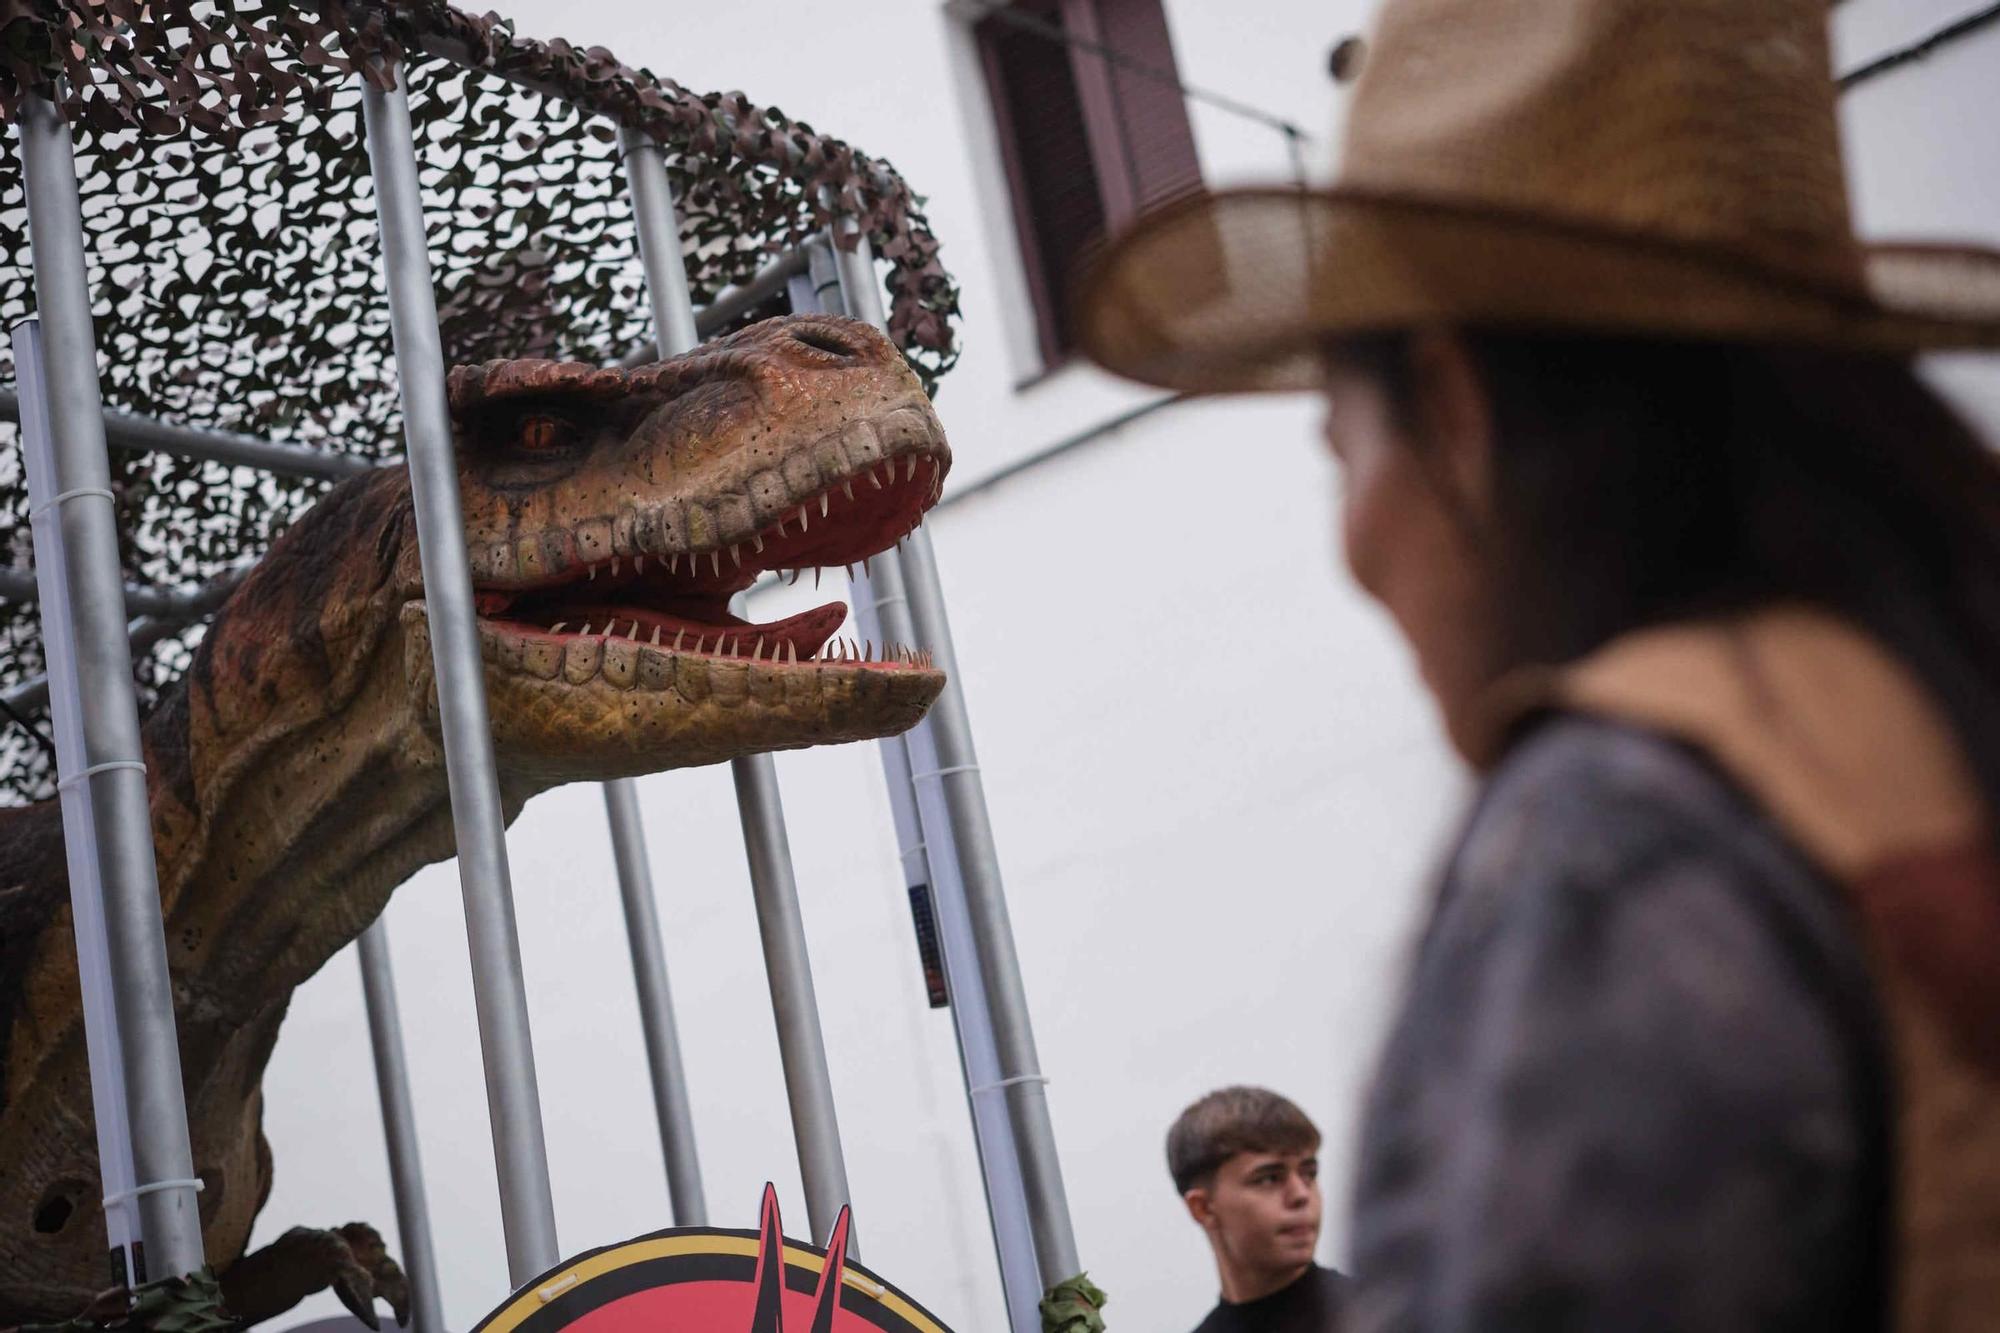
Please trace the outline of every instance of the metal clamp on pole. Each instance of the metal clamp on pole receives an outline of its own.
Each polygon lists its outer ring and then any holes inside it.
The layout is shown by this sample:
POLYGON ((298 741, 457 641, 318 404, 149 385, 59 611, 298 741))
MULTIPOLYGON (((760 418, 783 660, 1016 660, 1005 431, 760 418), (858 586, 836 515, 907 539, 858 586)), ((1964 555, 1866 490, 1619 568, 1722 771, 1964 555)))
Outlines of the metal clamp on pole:
MULTIPOLYGON (((946 675, 946 685, 923 724, 908 735, 908 762, 928 780, 916 785, 920 810, 932 792, 942 806, 947 828, 934 833, 927 818, 924 829, 934 871, 949 844, 962 886, 963 926, 976 961, 987 1011, 987 1031, 996 1063, 991 1075, 968 1068, 968 1083, 1004 1085, 1016 1158, 1043 1289, 1081 1272, 995 846, 927 526, 920 525, 879 565, 874 600, 890 633, 907 623, 913 645, 929 649, 946 675)), ((852 250, 829 246, 847 313, 882 328, 887 326, 872 251, 865 236, 854 236, 852 250)), ((941 927, 950 914, 940 894, 941 927)), ((996 1210, 996 1240, 1005 1247, 996 1210)))
POLYGON ((134 1282, 195 1273, 205 1264, 126 621, 88 285, 70 129, 47 98, 24 95, 18 128, 41 327, 28 323, 15 330, 14 349, 44 630, 74 923, 109 1237, 134 1282))
MULTIPOLYGON (((673 1217, 678 1226, 706 1225, 707 1213, 697 1151, 635 783, 625 778, 605 784, 603 791, 614 851, 673 1217)), ((671 191, 657 146, 641 134, 621 128, 621 142, 641 258, 646 277, 659 356, 666 359, 692 349, 699 341, 690 301, 671 191)))
POLYGON ((442 355, 403 66, 396 61, 388 68, 395 85, 384 91, 361 79, 369 158, 374 183, 426 603, 467 926, 510 1276, 517 1285, 554 1264, 559 1255, 519 946, 459 495, 442 355))

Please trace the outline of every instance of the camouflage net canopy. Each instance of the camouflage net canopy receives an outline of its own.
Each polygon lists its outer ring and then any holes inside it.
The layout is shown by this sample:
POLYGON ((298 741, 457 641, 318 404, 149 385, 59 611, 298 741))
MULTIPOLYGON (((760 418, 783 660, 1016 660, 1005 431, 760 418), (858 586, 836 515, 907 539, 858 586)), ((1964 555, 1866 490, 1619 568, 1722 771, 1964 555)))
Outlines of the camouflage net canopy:
MULTIPOLYGON (((102 385, 107 410, 377 458, 399 451, 402 433, 357 80, 386 86, 389 61, 405 59, 446 360, 546 355, 606 363, 648 343, 650 318, 617 143, 617 125, 644 133, 661 147, 679 204, 688 279, 697 305, 828 226, 835 212, 858 221, 887 270, 891 333, 931 390, 954 361, 957 294, 916 196, 887 165, 736 93, 696 95, 598 49, 521 38, 498 16, 475 17, 433 0, 330 0, 317 4, 215 0, 0 0, 0 119, 16 123, 24 94, 52 97, 73 125, 102 385)), ((127 579, 172 587, 204 581, 256 554, 329 484, 186 458, 112 451, 127 579)), ((21 165, 11 151, 0 156, 0 323, 8 327, 35 312, 21 165)), ((0 568, 30 568, 26 489, 14 426, 0 423, 0 568)), ((45 749, 21 726, 0 716, 0 800, 36 799, 53 792, 45 749)), ((34 606, 0 600, 0 691, 41 672, 40 623, 34 606)), ((158 645, 138 665, 146 705, 184 668, 199 628, 158 645)), ((0 346, 0 376, 12 387, 11 353, 0 346)))

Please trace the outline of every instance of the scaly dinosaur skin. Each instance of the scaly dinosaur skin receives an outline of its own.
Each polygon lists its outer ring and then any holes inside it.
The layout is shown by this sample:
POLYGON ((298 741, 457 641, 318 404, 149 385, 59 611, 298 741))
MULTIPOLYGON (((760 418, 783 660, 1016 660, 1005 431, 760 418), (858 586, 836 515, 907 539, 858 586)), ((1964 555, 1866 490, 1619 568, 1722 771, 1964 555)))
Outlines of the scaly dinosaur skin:
MULTIPOLYGON (((840 603, 760 628, 728 617, 723 602, 762 570, 849 564, 889 547, 935 498, 950 456, 921 387, 886 338, 854 321, 802 317, 768 322, 669 362, 629 372, 547 362, 496 362, 452 372, 450 391, 503 804, 510 820, 530 796, 561 782, 635 775, 766 751, 892 735, 916 723, 942 686, 942 676, 915 654, 864 663, 826 644, 845 613, 840 603)), ((144 727, 154 837, 207 1256, 228 1285, 272 1178, 261 1122, 261 1078, 292 991, 375 918, 398 883, 454 851, 407 474, 398 466, 341 484, 284 535, 218 614, 184 682, 144 727)), ((0 813, 0 1324, 68 1317, 106 1282, 105 1238, 59 815, 54 802, 0 813)))

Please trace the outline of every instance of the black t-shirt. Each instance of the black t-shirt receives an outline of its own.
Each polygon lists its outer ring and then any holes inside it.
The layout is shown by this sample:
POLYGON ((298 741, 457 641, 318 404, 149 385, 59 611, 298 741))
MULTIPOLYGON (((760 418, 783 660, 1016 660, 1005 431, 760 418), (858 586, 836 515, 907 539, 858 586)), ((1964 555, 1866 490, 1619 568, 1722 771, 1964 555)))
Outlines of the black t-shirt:
POLYGON ((1222 1302, 1197 1326, 1193 1333, 1336 1333, 1339 1327, 1346 1280, 1339 1272, 1314 1265, 1291 1284, 1256 1300, 1237 1304, 1222 1302))

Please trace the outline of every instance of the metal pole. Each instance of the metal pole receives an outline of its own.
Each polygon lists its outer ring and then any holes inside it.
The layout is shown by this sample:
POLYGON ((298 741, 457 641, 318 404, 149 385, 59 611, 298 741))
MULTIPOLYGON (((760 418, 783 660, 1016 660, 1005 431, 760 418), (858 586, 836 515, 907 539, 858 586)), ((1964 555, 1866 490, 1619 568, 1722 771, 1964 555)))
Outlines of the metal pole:
MULTIPOLYGON (((710 303, 694 312, 695 331, 699 340, 711 337, 723 327, 785 291, 791 278, 805 271, 806 263, 802 249, 793 249, 782 254, 744 283, 727 288, 715 294, 710 303)), ((656 345, 639 347, 621 358, 617 364, 628 369, 652 363, 662 355, 656 345)))
MULTIPOLYGON (((166 620, 140 616, 126 625, 130 651, 135 660, 151 649, 158 642, 182 631, 189 622, 184 620, 166 620)), ((48 701, 50 691, 48 674, 44 673, 30 677, 0 695, 0 701, 14 713, 29 715, 41 710, 48 701)))
POLYGON ((707 1213, 686 1088, 640 816, 633 783, 624 779, 603 786, 619 880, 653 1095, 660 1133, 673 1219, 678 1226, 701 1226, 707 1224, 707 1213))
MULTIPOLYGON (((104 421, 107 444, 116 449, 139 452, 156 452, 249 467, 282 475, 320 476, 337 480, 371 470, 380 463, 359 456, 293 444, 273 442, 250 436, 168 424, 126 413, 105 411, 104 421)), ((0 390, 0 420, 19 420, 19 404, 14 394, 0 390)))
POLYGON ((411 1289, 414 1333, 446 1333, 410 1090, 385 923, 379 916, 358 938, 359 958, 391 1174, 403 1268, 411 1289))
MULTIPOLYGON (((673 1216, 677 1226, 706 1225, 707 1213, 688 1099, 635 785, 628 779, 605 784, 604 795, 614 848, 673 1216)), ((689 297, 673 200, 657 147, 642 136, 623 129, 621 138, 642 263, 646 276, 658 354, 664 359, 690 350, 699 343, 689 297)))
MULTIPOLYGON (((931 650, 948 681, 923 725, 935 745, 936 765, 913 774, 922 796, 924 783, 936 784, 945 807, 963 882, 967 921, 987 999, 1000 1077, 993 1083, 1007 1101, 1043 1286, 1048 1287, 1081 1272, 1022 980, 1000 870, 928 529, 920 525, 890 555, 899 571, 917 645, 931 650)), ((872 254, 865 237, 856 237, 853 251, 834 251, 847 309, 855 316, 886 328, 872 254)))
MULTIPOLYGON (((793 1128, 814 1244, 825 1245, 840 1209, 850 1198, 810 964, 774 766, 768 754, 732 761, 732 765, 793 1128)), ((851 1219, 849 1253, 855 1253, 851 1219)))
MULTIPOLYGON (((840 1208, 849 1202, 847 1178, 774 763, 768 753, 735 760, 731 764, 752 882, 811 1233, 816 1244, 826 1244, 840 1208)), ((668 355, 695 345, 695 330, 669 185, 656 146, 629 131, 623 136, 628 175, 661 354, 668 355)), ((851 1222, 847 1252, 859 1254, 851 1222)))
MULTIPOLYGON (((198 618, 219 607, 249 571, 246 566, 224 572, 205 584, 179 589, 133 584, 121 584, 123 606, 127 614, 187 620, 198 618)), ((40 596, 38 583, 33 572, 0 568, 0 598, 21 601, 36 601, 40 596)))
POLYGON ((361 79, 369 157, 376 190, 385 282, 389 299, 409 467, 466 919, 510 1276, 518 1284, 553 1265, 559 1257, 526 999, 462 517, 432 279, 402 64, 390 63, 390 90, 361 79))
POLYGON ((687 282, 675 203, 659 149, 649 138, 628 128, 620 128, 620 138, 659 355, 663 360, 693 349, 700 341, 687 282))
MULTIPOLYGON (((998 1096, 1001 1073, 948 816, 935 783, 918 793, 911 772, 938 768, 928 720, 902 736, 885 738, 879 745, 907 890, 928 894, 934 908, 952 1018, 1010 1328, 1016 1333, 1040 1333, 1039 1300, 1043 1294, 1020 1169, 1006 1105, 998 1096)), ((918 640, 908 612, 900 568, 894 559, 871 562, 873 572, 850 577, 850 595, 858 631, 877 642, 915 644, 918 640)), ((794 292, 793 310, 819 309, 844 314, 845 303, 831 245, 819 240, 807 245, 810 279, 794 292)))
POLYGON ((918 783, 937 783, 942 793, 963 877, 969 924, 988 998, 1002 1090, 1010 1111, 1044 1286, 1050 1286, 1081 1272, 1036 1048, 994 841, 963 699, 929 533, 921 526, 903 541, 898 557, 919 644, 932 651, 949 681, 928 718, 936 749, 936 768, 912 775, 918 783))
POLYGON ((66 702, 54 714, 58 732, 70 736, 58 790, 87 793, 87 808, 64 802, 66 839, 72 850, 73 891, 100 880, 106 976, 83 978, 87 1013, 93 987, 114 1014, 124 1095, 120 1109, 130 1132, 132 1180, 128 1199, 106 1197, 107 1213, 135 1198, 144 1256, 133 1255, 138 1280, 192 1274, 204 1264, 193 1168, 122 588, 70 127, 49 100, 29 93, 21 102, 19 132, 38 306, 49 353, 46 366, 37 366, 32 333, 16 345, 29 351, 24 392, 48 396, 33 414, 47 418, 26 432, 36 545, 49 544, 43 620, 64 622, 65 671, 52 661, 52 687, 66 702), (81 840, 94 824, 94 858, 81 840), (83 827, 70 819, 89 810, 83 827))

